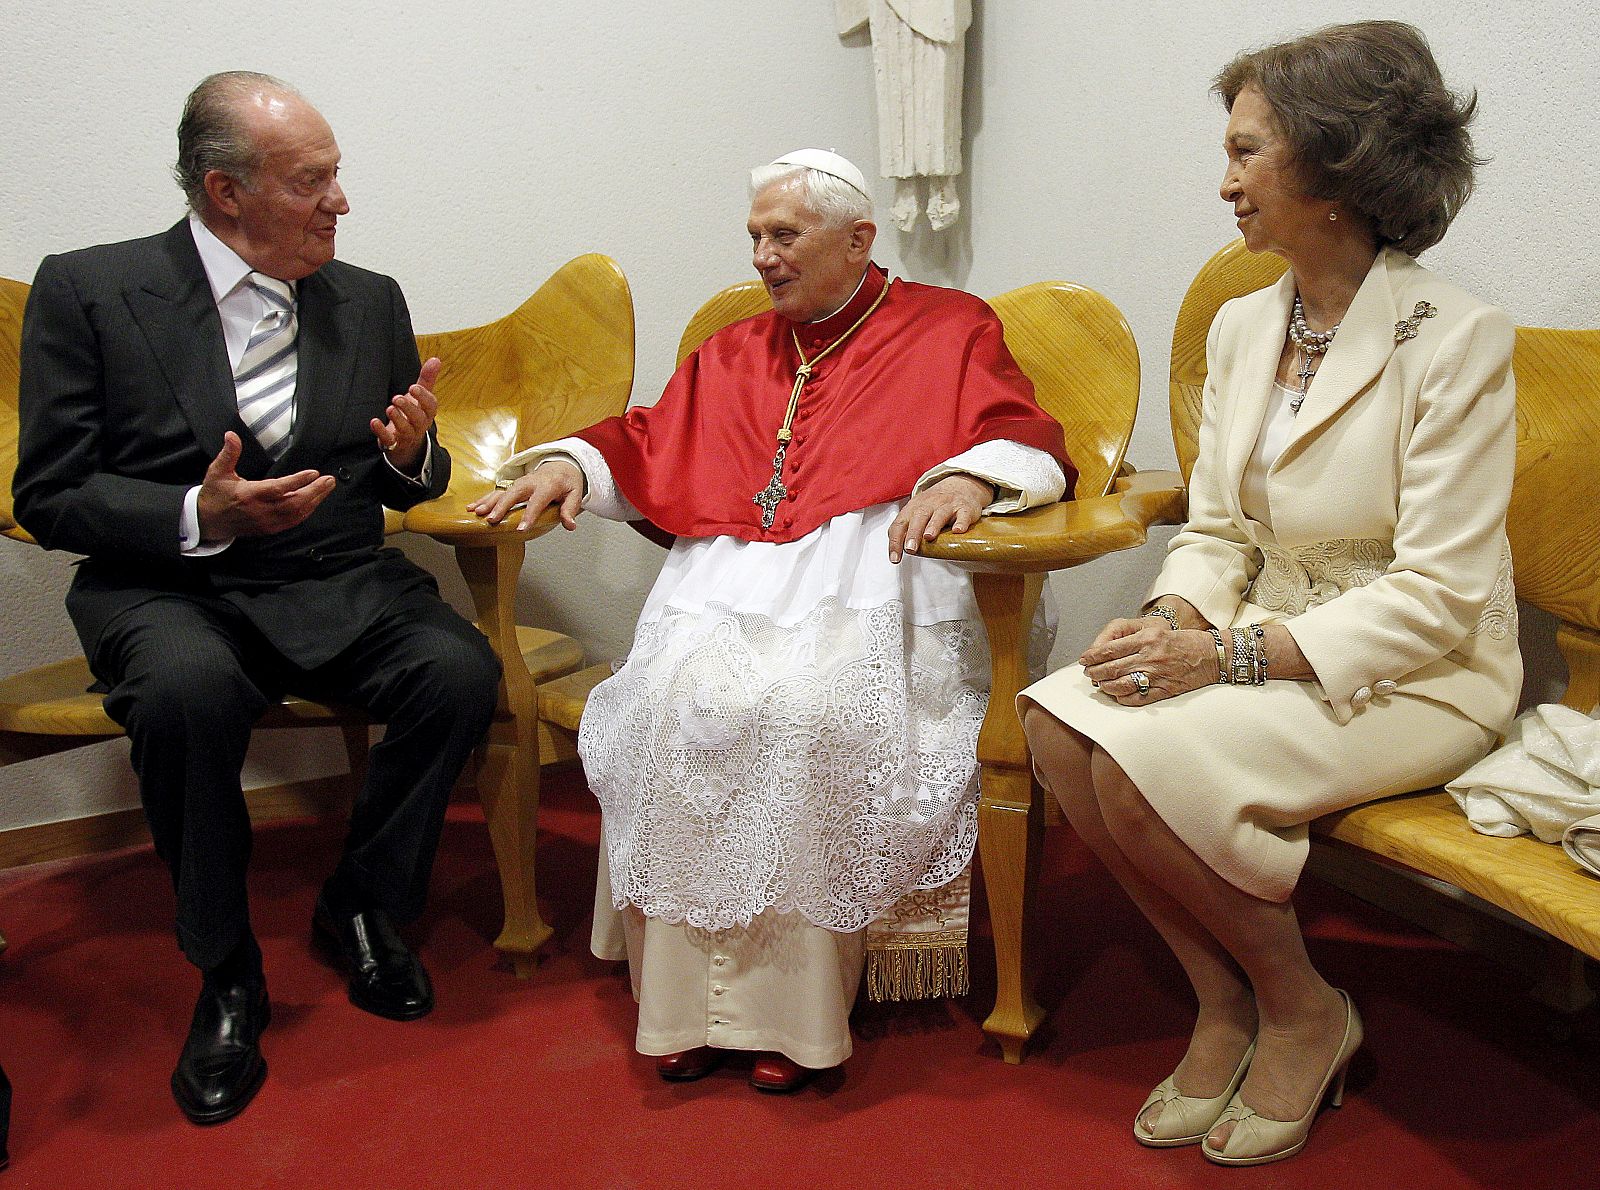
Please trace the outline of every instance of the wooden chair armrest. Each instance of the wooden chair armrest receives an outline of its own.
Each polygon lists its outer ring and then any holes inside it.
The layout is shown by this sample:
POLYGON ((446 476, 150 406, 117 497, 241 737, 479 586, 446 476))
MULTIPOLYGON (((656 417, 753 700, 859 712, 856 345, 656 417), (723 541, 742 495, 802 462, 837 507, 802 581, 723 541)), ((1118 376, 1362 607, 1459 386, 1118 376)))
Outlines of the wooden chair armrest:
POLYGON ((1186 508, 1185 492, 1175 473, 1150 473, 1147 487, 1144 474, 1127 478, 1128 488, 1106 496, 1066 501, 1011 515, 986 517, 965 534, 945 533, 919 547, 920 556, 950 561, 972 570, 1006 573, 1038 573, 1070 568, 1102 556, 1144 544, 1150 525, 1179 523, 1186 508))
POLYGON ((518 514, 513 514, 498 525, 490 525, 466 507, 478 497, 449 491, 439 498, 415 506, 405 513, 403 525, 406 530, 426 535, 448 545, 488 547, 527 541, 543 535, 559 523, 559 515, 554 507, 545 510, 526 531, 517 528, 518 514))
POLYGON ((1139 471, 1125 465, 1113 482, 1113 494, 1136 491, 1168 491, 1175 488, 1185 488, 1181 472, 1165 470, 1139 471))

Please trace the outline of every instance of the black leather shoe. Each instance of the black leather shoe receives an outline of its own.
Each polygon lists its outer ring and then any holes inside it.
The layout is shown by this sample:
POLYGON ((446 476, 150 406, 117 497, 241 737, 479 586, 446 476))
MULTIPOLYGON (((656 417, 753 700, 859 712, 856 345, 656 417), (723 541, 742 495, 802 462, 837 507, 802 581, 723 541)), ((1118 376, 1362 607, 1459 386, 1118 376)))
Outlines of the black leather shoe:
POLYGON ((431 1012, 435 1003, 431 981, 420 961, 399 936, 387 916, 381 910, 371 909, 335 914, 324 897, 319 897, 313 917, 313 937, 341 963, 348 976, 349 1000, 359 1008, 387 1019, 403 1021, 419 1018, 431 1012))
POLYGON ((259 1037, 269 1022, 270 1008, 264 981, 225 982, 208 979, 203 983, 187 1038, 171 1080, 171 1090, 178 1105, 191 1122, 202 1125, 219 1123, 235 1116, 250 1102, 266 1076, 266 1065, 259 1047, 259 1037))

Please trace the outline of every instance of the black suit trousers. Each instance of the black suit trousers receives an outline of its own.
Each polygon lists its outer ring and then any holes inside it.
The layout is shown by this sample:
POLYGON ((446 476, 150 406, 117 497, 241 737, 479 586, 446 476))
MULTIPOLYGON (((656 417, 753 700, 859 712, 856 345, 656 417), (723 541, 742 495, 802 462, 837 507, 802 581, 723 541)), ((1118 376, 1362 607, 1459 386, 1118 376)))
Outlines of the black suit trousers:
POLYGON ((330 890, 366 901, 403 923, 421 912, 449 793, 461 769, 487 730, 496 702, 500 667, 485 638, 426 587, 404 592, 370 628, 330 661, 309 670, 290 662, 230 603, 208 595, 174 594, 152 599, 122 613, 103 631, 91 659, 94 674, 109 686, 105 709, 130 735, 133 762, 156 851, 169 867, 176 895, 178 941, 188 959, 203 970, 217 965, 250 931, 245 884, 252 834, 239 779, 252 725, 284 692, 357 706, 387 728, 371 752, 368 776, 357 796, 344 852, 330 880, 330 890))

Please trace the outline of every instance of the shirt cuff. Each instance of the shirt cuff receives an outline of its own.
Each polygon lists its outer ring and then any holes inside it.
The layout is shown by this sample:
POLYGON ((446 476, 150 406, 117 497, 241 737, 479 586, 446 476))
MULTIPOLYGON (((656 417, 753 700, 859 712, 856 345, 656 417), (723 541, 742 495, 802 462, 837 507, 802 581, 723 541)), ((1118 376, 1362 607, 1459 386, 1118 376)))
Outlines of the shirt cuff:
POLYGON ((1053 503, 1061 498, 1065 490, 1065 477, 1057 460, 1047 452, 1011 440, 992 440, 978 445, 931 469, 919 479, 913 489, 914 494, 951 475, 966 474, 996 487, 996 499, 983 510, 984 515, 1001 515, 1053 503))
POLYGON ((231 537, 217 541, 205 542, 201 541, 198 511, 198 501, 201 487, 197 485, 186 491, 180 518, 179 547, 181 555, 189 557, 203 557, 220 553, 231 545, 235 538, 231 537))
POLYGON ((424 454, 421 468, 418 476, 412 476, 407 474, 394 465, 386 451, 383 456, 385 461, 394 473, 413 486, 427 488, 431 482, 431 436, 426 436, 424 442, 424 454))
POLYGON ((602 452, 582 438, 570 437, 529 448, 513 456, 497 470, 496 481, 498 487, 504 487, 550 458, 562 458, 575 464, 582 474, 586 485, 582 508, 606 519, 624 521, 641 520, 643 516, 619 489, 602 452))

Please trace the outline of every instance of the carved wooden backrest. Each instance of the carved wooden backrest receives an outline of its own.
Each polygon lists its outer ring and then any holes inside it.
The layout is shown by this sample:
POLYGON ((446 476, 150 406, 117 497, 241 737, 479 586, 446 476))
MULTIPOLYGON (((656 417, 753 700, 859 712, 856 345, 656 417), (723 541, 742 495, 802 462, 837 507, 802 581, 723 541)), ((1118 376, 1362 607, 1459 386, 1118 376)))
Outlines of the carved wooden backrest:
POLYGON ((0 533, 24 540, 32 540, 14 521, 11 482, 17 464, 18 430, 18 393, 20 370, 20 341, 22 317, 30 287, 25 283, 0 277, 0 533))
MULTIPOLYGON (((1517 462, 1508 521, 1519 598, 1552 614, 1558 621, 1557 644, 1572 673, 1563 702, 1586 712, 1600 703, 1600 463, 1600 329, 1517 328, 1514 364, 1517 386, 1517 462)), ((1175 447, 1186 480, 1194 464, 1201 395, 1206 375, 1205 342, 1211 321, 1224 301, 1273 283, 1287 267, 1275 254, 1250 255, 1239 239, 1216 253, 1200 270, 1183 300, 1174 334, 1171 373, 1171 412, 1175 447)))
POLYGON ((991 299, 991 305, 1003 322, 1006 344, 1033 383, 1039 404, 1062 424, 1069 456, 1079 471, 1075 494, 1079 499, 1107 494, 1125 457, 1136 415, 1140 381, 1139 357, 1133 334, 1117 306, 1096 291, 1067 282, 1047 281, 1020 287, 991 299))
MULTIPOLYGON (((441 406, 438 426, 440 439, 453 456, 452 491, 477 495, 488 488, 498 464, 520 447, 562 436, 624 409, 631 390, 634 360, 634 317, 630 291, 620 268, 607 257, 591 253, 566 263, 514 312, 485 326, 416 336, 421 357, 439 356, 445 365, 436 386, 441 406)), ((0 534, 31 542, 12 517, 11 481, 17 462, 17 407, 21 320, 29 285, 0 277, 0 513, 0 534)), ((388 532, 400 529, 399 515, 388 515, 388 532)))
POLYGON ((1600 329, 1517 328, 1513 366, 1517 385, 1517 449, 1516 476, 1508 517, 1518 597, 1558 618, 1557 644, 1572 673, 1563 702, 1587 713, 1600 702, 1600 329))
POLYGON ((1246 250, 1242 237, 1219 250, 1202 266, 1185 294, 1175 323, 1170 368, 1170 412, 1174 444, 1180 469, 1187 483, 1197 452, 1197 437, 1206 372, 1206 340, 1217 311, 1227 301, 1275 283, 1288 266, 1282 258, 1270 253, 1252 254, 1246 250))
POLYGON ((634 368, 634 315, 629 286, 617 263, 600 254, 587 254, 566 263, 517 309, 495 322, 476 327, 416 336, 421 357, 438 356, 444 364, 435 389, 440 402, 439 437, 453 458, 452 492, 477 495, 491 486, 496 467, 518 449, 564 436, 624 409, 632 387, 634 368))
POLYGON ((715 294, 698 309, 687 324, 680 340, 676 361, 678 366, 711 335, 733 323, 771 310, 771 301, 761 280, 753 279, 729 286, 715 294))
MULTIPOLYGON (((1033 383, 1039 403, 1063 424, 1068 452, 1080 472, 1075 493, 1078 497, 1105 495, 1123 461, 1134 422, 1139 386, 1138 352, 1131 330, 1115 305, 1095 291, 1064 281, 1034 283, 998 296, 990 302, 1003 324, 1007 345, 1033 383)), ((771 308, 763 284, 756 279, 729 287, 710 298, 691 319, 679 344, 679 363, 718 329, 771 308)))

